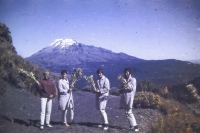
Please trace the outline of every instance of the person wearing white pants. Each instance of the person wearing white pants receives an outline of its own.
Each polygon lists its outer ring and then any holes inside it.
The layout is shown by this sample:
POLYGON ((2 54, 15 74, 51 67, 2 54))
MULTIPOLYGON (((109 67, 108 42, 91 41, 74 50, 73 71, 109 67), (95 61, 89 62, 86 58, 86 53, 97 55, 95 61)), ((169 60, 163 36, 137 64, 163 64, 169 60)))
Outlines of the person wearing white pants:
POLYGON ((46 126, 49 127, 54 127, 50 124, 50 120, 52 105, 52 98, 54 98, 56 96, 57 90, 52 80, 49 79, 49 73, 48 71, 44 71, 43 74, 44 78, 43 79, 39 81, 38 86, 40 94, 41 100, 41 105, 40 122, 40 129, 44 129, 44 125, 45 117, 46 115, 46 126))
POLYGON ((97 80, 98 87, 96 91, 97 92, 96 97, 96 107, 99 111, 100 109, 101 114, 103 118, 104 123, 102 124, 104 125, 99 125, 99 127, 103 127, 104 130, 108 130, 108 120, 106 110, 105 112, 106 107, 109 94, 110 86, 109 80, 103 75, 103 71, 102 69, 98 69, 97 72, 99 79, 100 80, 97 80))
POLYGON ((58 82, 59 98, 59 109, 62 110, 62 121, 64 125, 64 126, 69 127, 68 123, 67 122, 67 114, 69 111, 70 115, 70 119, 71 123, 73 123, 74 115, 74 105, 73 101, 72 88, 69 87, 69 82, 67 78, 67 72, 66 70, 62 70, 61 73, 61 77, 58 82))
POLYGON ((120 92, 121 97, 120 102, 120 108, 124 108, 125 110, 126 116, 128 120, 130 126, 130 130, 137 131, 139 131, 138 124, 137 126, 136 120, 133 113, 132 112, 133 102, 136 91, 136 79, 131 76, 131 69, 129 68, 125 68, 124 71, 124 82, 119 92, 120 92), (126 87, 123 86, 126 85, 126 87))
POLYGON ((73 122, 74 116, 74 112, 73 108, 69 108, 65 110, 62 110, 62 120, 64 125, 68 127, 69 125, 67 123, 67 113, 70 113, 70 120, 72 124, 73 122))
POLYGON ((45 113, 46 115, 46 124, 49 125, 50 125, 50 118, 52 106, 52 99, 50 98, 41 98, 41 111, 40 120, 41 120, 40 124, 43 125, 44 125, 45 117, 45 113))

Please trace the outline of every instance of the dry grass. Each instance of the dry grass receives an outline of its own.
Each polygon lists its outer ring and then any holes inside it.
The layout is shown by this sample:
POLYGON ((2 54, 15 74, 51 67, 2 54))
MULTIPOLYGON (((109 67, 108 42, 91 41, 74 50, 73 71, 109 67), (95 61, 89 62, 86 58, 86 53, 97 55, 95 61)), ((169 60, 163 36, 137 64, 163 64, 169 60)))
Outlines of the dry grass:
POLYGON ((87 89, 84 89, 84 90, 88 91, 86 90, 91 91, 93 90, 96 91, 96 87, 93 77, 93 75, 89 75, 91 76, 84 76, 83 78, 89 83, 91 87, 87 87, 87 89))
POLYGON ((184 105, 174 100, 169 100, 163 99, 161 100, 162 106, 161 104, 160 110, 164 115, 157 118, 155 122, 152 126, 151 132, 154 133, 191 133, 195 133, 199 130, 198 127, 196 128, 193 127, 193 125, 198 123, 199 126, 200 122, 200 118, 195 116, 191 110, 190 110, 184 105))
POLYGON ((72 83, 71 82, 71 87, 74 88, 74 84, 78 81, 78 78, 82 76, 82 69, 80 68, 74 68, 71 75, 72 83))

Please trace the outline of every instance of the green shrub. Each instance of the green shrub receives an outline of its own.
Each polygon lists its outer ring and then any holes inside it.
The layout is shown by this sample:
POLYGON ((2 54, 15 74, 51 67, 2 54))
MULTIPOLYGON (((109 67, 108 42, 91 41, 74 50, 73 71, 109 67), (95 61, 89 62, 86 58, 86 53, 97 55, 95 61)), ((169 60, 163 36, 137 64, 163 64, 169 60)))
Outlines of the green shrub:
POLYGON ((134 105, 133 103, 134 108, 147 108, 156 109, 160 108, 161 103, 160 98, 161 97, 157 94, 151 93, 153 92, 147 92, 144 91, 136 93, 134 100, 134 105))

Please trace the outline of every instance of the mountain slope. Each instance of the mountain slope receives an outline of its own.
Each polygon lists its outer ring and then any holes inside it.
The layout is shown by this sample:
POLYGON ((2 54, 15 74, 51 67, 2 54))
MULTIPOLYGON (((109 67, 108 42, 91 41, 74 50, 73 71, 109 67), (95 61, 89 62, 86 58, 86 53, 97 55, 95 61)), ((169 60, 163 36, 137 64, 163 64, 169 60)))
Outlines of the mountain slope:
POLYGON ((187 61, 195 64, 200 64, 200 59, 198 60, 191 60, 187 61))
POLYGON ((81 64, 87 62, 108 62, 112 60, 123 60, 127 61, 131 60, 135 62, 139 62, 143 60, 130 56, 126 55, 128 54, 120 53, 116 53, 112 52, 112 51, 97 47, 85 45, 86 44, 79 43, 74 40, 70 39, 57 39, 49 46, 44 48, 38 52, 27 58, 26 59, 31 62, 40 66, 44 67, 48 66, 50 67, 56 64, 60 66, 63 66, 81 64))
MULTIPOLYGON (((200 75, 200 65, 194 64, 188 62, 176 60, 170 59, 172 60, 145 60, 141 59, 122 53, 115 53, 109 50, 104 49, 99 47, 90 46, 83 44, 77 42, 77 41, 70 39, 57 39, 49 46, 41 50, 35 54, 25 59, 42 67, 58 73, 63 69, 70 71, 74 68, 79 67, 83 69, 84 74, 89 75, 94 74, 92 75, 96 75, 96 70, 99 68, 103 68, 106 76, 110 79, 111 86, 119 87, 119 84, 117 80, 117 75, 122 74, 125 67, 130 67, 133 71, 133 75, 137 80, 141 80, 148 79, 159 85, 169 85, 180 84, 191 80, 196 77, 200 75)), ((77 83, 80 88, 86 86, 85 82, 81 81, 77 83)), ((97 77, 95 76, 95 81, 97 77)))
POLYGON ((21 73, 20 75, 18 69, 23 69, 29 72, 33 72, 35 75, 36 79, 40 79, 42 76, 42 69, 36 67, 25 60, 20 56, 19 56, 15 50, 15 48, 12 43, 12 38, 10 34, 10 32, 8 28, 5 24, 1 23, 0 24, 0 76, 0 85, 1 83, 0 90, 0 95, 3 95, 5 92, 7 88, 7 84, 10 84, 18 88, 25 88, 29 91, 33 92, 35 95, 36 93, 35 89, 32 89, 35 85, 33 80, 21 73))

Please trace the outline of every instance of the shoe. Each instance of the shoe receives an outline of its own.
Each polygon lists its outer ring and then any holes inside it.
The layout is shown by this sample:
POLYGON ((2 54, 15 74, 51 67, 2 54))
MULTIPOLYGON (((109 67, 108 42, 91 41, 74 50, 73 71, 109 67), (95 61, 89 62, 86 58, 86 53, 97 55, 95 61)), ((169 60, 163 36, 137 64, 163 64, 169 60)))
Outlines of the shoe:
POLYGON ((69 127, 68 123, 64 123, 64 126, 69 127))
POLYGON ((135 132, 139 131, 139 128, 138 128, 134 130, 135 132))
POLYGON ((42 126, 41 124, 40 129, 43 130, 44 128, 43 124, 42 126))
POLYGON ((98 125, 99 128, 103 127, 103 125, 98 125))
POLYGON ((106 126, 102 129, 107 130, 108 130, 108 128, 110 127, 106 126))
POLYGON ((52 128, 50 127, 54 127, 52 125, 48 124, 45 126, 52 128))
POLYGON ((134 126, 135 131, 134 129, 135 132, 139 131, 139 130, 138 126, 134 126))
POLYGON ((139 131, 139 130, 138 126, 132 126, 128 129, 135 131, 135 132, 139 131))
POLYGON ((108 130, 109 126, 108 128, 108 124, 104 124, 104 128, 102 129, 107 130, 108 130))

